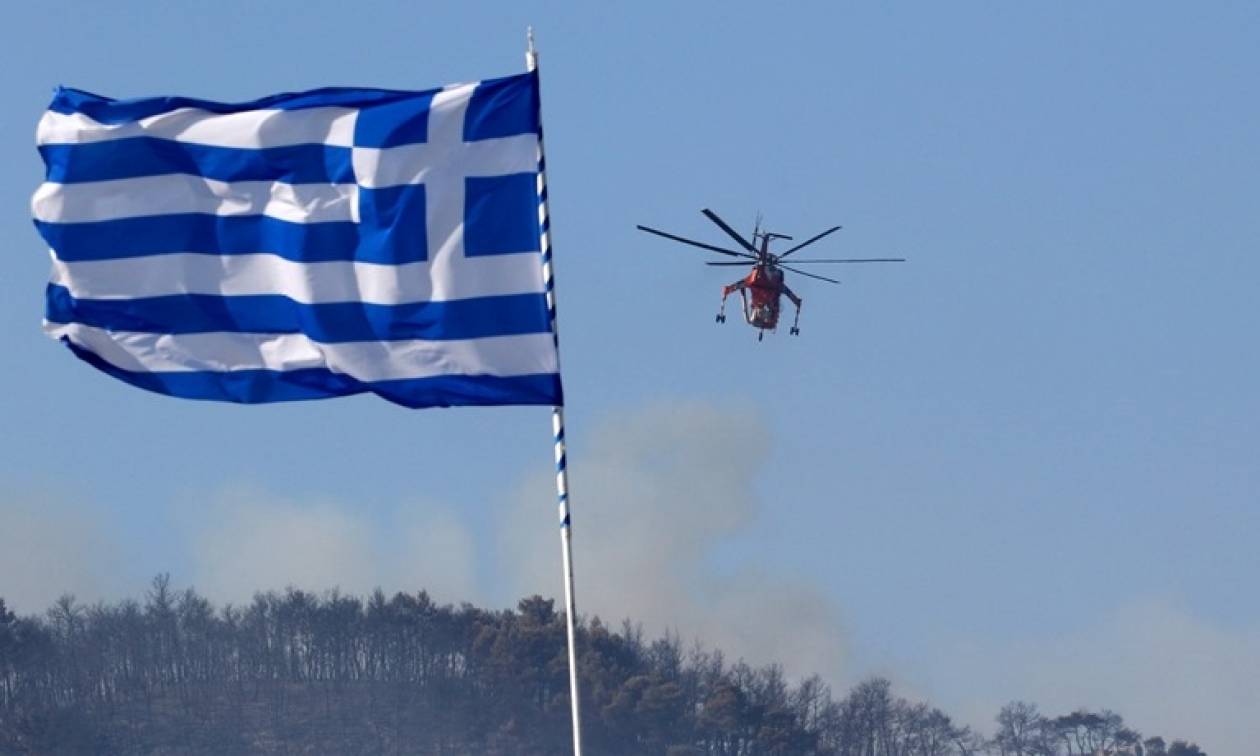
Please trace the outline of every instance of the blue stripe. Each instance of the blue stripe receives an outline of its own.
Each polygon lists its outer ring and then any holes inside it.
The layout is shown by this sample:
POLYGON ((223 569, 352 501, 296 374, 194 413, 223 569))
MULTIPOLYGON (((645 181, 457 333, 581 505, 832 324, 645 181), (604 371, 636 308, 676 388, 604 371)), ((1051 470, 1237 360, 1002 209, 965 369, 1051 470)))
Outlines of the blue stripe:
POLYGON ((351 148, 312 144, 250 149, 201 145, 153 137, 133 137, 90 143, 41 145, 39 150, 47 166, 47 181, 61 183, 87 182, 171 174, 190 174, 223 181, 279 181, 292 184, 311 183, 355 183, 351 148))
POLYGON ((63 338, 64 342, 76 356, 102 371, 129 384, 154 392, 182 398, 221 401, 249 404, 329 398, 369 392, 395 403, 412 408, 469 405, 562 405, 563 399, 560 375, 552 373, 508 377, 486 376, 448 376, 375 382, 360 382, 346 375, 319 368, 290 371, 250 370, 223 372, 142 372, 123 370, 63 338))
POLYGON ((47 287, 46 320, 55 323, 77 323, 113 331, 173 334, 220 332, 243 333, 301 333, 320 343, 368 341, 467 339, 550 332, 549 317, 542 293, 484 297, 458 300, 387 305, 350 302, 303 304, 281 295, 224 296, 191 294, 129 299, 77 299, 64 287, 52 283, 47 287))
MULTIPOLYGON (((51 111, 67 114, 82 113, 103 124, 121 124, 182 108, 192 108, 223 114, 263 109, 296 110, 323 107, 364 108, 392 103, 435 93, 438 89, 411 91, 368 88, 323 88, 303 92, 275 94, 247 102, 229 103, 184 97, 155 97, 119 100, 72 88, 58 87, 49 107, 51 111)), ((536 80, 532 72, 483 81, 480 86, 487 91, 479 99, 500 91, 520 93, 522 86, 529 103, 537 108, 536 80)), ((495 117, 484 129, 503 131, 502 121, 516 122, 522 118, 516 113, 522 106, 510 107, 497 103, 490 109, 495 117)), ((536 125, 536 118, 529 126, 536 125)))
POLYGON ((394 248, 380 244, 360 245, 358 224, 352 222, 294 223, 265 216, 219 216, 204 214, 173 214, 84 223, 54 223, 34 221, 38 230, 60 259, 69 262, 140 257, 158 254, 184 252, 223 255, 269 253, 297 262, 354 261, 394 264, 425 259, 425 249, 410 250, 413 255, 400 259, 390 259, 385 253, 394 248))
POLYGON ((184 97, 154 97, 119 100, 71 88, 59 87, 48 109, 63 114, 82 113, 103 124, 121 124, 182 108, 192 108, 214 113, 225 114, 263 109, 296 110, 320 107, 336 107, 359 108, 390 103, 439 90, 409 91, 362 88, 325 88, 295 93, 282 93, 244 102, 228 103, 184 97))

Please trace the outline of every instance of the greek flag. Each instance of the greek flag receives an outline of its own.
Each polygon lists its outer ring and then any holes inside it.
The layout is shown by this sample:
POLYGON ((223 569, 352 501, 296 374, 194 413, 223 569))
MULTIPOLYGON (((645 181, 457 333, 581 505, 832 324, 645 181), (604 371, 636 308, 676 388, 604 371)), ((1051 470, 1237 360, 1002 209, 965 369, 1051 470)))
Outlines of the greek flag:
POLYGON ((141 388, 180 397, 250 403, 322 398, 370 392, 407 407, 563 403, 557 352, 545 290, 540 245, 540 118, 536 73, 422 91, 330 88, 230 104, 175 97, 115 100, 73 89, 59 88, 36 133, 47 176, 31 200, 36 227, 52 250, 53 270, 47 292, 45 331, 97 369, 141 388))

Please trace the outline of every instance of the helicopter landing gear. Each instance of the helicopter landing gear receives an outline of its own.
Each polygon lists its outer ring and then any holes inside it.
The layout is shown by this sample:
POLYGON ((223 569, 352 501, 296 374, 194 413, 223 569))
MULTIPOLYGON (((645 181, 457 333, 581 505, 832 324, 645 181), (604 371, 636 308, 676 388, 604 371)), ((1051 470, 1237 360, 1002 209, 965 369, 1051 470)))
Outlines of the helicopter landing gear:
POLYGON ((796 306, 796 310, 793 324, 789 331, 790 335, 797 336, 800 334, 799 324, 800 308, 801 300, 788 292, 789 296, 792 297, 793 301, 796 306))
POLYGON ((760 342, 763 340, 764 336, 764 330, 759 330, 758 337, 758 341, 760 342))
POLYGON ((730 285, 723 287, 719 312, 715 319, 718 324, 726 323, 725 308, 728 296, 735 291, 739 291, 744 302, 744 309, 747 313, 747 301, 745 291, 747 285, 745 281, 741 279, 730 285))
POLYGON ((800 334, 800 330, 798 327, 794 326, 790 328, 790 335, 797 336, 800 334))

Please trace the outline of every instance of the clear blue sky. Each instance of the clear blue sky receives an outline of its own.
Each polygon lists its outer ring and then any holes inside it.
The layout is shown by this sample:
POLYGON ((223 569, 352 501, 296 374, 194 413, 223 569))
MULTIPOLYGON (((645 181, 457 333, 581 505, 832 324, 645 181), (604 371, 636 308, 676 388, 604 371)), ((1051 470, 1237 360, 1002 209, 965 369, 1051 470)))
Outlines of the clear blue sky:
POLYGON ((67 589, 87 599, 139 594, 156 571, 235 601, 257 586, 432 588, 443 598, 507 606, 524 592, 558 593, 560 568, 551 494, 549 413, 539 408, 411 412, 368 398, 256 408, 184 402, 134 390, 89 369, 39 332, 48 257, 29 220, 28 199, 42 177, 33 128, 56 83, 119 97, 171 94, 230 100, 334 84, 417 89, 521 71, 525 25, 535 24, 540 48, 574 486, 579 607, 703 635, 759 662, 783 657, 790 669, 819 668, 839 687, 874 672, 982 726, 1005 700, 1027 697, 1052 710, 1109 705, 1146 731, 1194 738, 1214 753, 1240 753, 1260 702, 1260 547, 1260 9, 1251 2, 1058 4, 628 3, 441 4, 298 2, 8 4, 0 14, 3 176, 0 180, 0 321, 5 347, 0 416, 0 595, 33 612, 67 589), (819 256, 909 256, 910 264, 841 269, 842 287, 801 280, 803 336, 756 340, 748 327, 713 323, 721 285, 736 276, 702 266, 703 254, 634 231, 636 222, 719 243, 700 208, 709 206, 746 231, 759 210, 773 230, 806 236, 839 222, 846 229, 816 246, 819 256), (789 623, 756 617, 773 600, 789 623))

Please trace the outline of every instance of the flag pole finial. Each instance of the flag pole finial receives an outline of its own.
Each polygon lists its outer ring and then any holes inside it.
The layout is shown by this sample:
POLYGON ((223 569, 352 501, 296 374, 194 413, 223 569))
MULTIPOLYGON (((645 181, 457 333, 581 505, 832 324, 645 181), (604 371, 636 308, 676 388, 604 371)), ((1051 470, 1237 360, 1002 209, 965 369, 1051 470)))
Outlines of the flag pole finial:
POLYGON ((527 70, 532 71, 536 69, 537 65, 537 52, 535 47, 533 26, 529 25, 527 28, 527 49, 526 54, 527 70))

